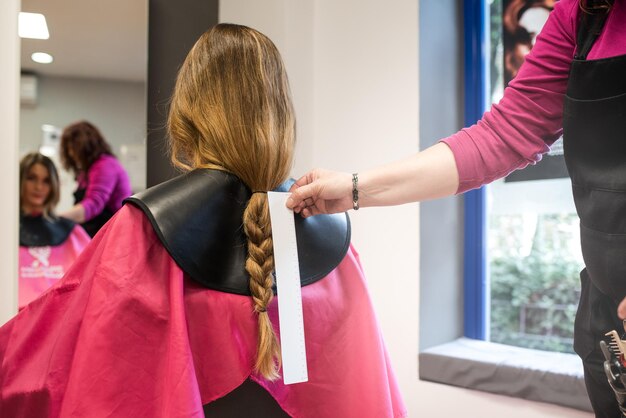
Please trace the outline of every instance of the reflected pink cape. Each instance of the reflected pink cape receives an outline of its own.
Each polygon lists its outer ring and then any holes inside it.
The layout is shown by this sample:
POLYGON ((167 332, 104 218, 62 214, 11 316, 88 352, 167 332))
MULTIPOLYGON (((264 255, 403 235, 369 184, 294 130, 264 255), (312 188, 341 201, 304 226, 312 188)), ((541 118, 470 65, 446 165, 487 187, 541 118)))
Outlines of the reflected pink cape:
POLYGON ((35 247, 19 246, 19 301, 18 305, 21 309, 57 282, 65 273, 89 243, 91 239, 81 226, 76 225, 63 243, 55 246, 35 247))
MULTIPOLYGON (((271 383, 254 374, 252 368, 256 350, 257 322, 249 297, 210 290, 189 279, 167 253, 142 212, 131 206, 125 206, 99 233, 62 280, 23 310, 0 329, 0 417, 26 417, 203 417, 202 405, 224 396, 250 377, 266 388, 286 412, 295 417, 400 417, 406 414, 369 298, 357 254, 352 248, 339 266, 324 279, 302 289, 309 376, 308 383, 284 385, 281 380, 271 383)), ((277 329, 277 307, 275 298, 268 311, 277 329)))

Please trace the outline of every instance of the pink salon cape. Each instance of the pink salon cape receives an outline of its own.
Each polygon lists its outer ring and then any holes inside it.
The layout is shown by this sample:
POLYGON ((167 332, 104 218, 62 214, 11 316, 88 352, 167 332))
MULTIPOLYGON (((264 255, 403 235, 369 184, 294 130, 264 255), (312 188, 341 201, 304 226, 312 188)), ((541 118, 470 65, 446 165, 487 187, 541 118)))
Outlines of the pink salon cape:
MULTIPOLYGON (((189 279, 167 253, 143 213, 128 204, 122 208, 94 239, 62 280, 26 307, 0 329, 0 416, 16 418, 49 417, 163 417, 171 418, 204 417, 202 405, 226 395, 250 377, 268 391, 289 415, 304 418, 371 418, 404 417, 406 413, 369 298, 357 253, 351 248, 342 262, 325 278, 302 289, 309 377, 308 383, 284 385, 281 380, 271 383, 253 373, 257 334, 257 320, 250 297, 209 290, 189 279)), ((277 329, 277 303, 275 298, 268 310, 277 329)))
POLYGON ((19 283, 18 292, 19 298, 18 305, 21 309, 61 279, 92 238, 79 226, 74 226, 67 239, 61 245, 32 247, 19 246, 19 283))

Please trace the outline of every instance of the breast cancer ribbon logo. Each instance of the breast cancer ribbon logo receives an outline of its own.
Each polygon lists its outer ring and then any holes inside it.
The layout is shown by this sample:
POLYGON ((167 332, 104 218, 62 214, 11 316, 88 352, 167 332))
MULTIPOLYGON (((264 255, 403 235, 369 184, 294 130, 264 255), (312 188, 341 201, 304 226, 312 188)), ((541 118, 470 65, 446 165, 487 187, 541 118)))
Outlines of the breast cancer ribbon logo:
POLYGON ((51 253, 51 249, 48 245, 44 247, 33 247, 29 248, 28 252, 34 259, 32 266, 35 267, 44 266, 42 267, 46 267, 50 266, 49 259, 51 253))

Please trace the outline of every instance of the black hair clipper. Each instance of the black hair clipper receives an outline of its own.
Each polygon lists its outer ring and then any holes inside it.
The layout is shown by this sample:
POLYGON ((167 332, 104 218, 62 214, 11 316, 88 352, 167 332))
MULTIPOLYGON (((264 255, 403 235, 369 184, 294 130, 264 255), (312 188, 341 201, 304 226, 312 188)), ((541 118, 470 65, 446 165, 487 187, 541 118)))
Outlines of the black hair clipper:
POLYGON ((625 355, 626 351, 626 341, 621 339, 616 331, 612 330, 605 335, 611 338, 608 345, 605 341, 600 341, 600 347, 605 357, 604 370, 610 385, 614 392, 623 416, 626 416, 626 359, 625 355))

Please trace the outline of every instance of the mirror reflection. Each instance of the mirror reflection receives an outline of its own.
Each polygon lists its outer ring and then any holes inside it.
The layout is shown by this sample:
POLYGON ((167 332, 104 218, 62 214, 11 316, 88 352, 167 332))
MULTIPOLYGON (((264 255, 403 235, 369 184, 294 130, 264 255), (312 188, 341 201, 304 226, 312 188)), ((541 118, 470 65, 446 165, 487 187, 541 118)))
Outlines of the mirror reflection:
POLYGON ((77 2, 69 0, 22 0, 22 11, 31 15, 20 15, 21 57, 20 133, 20 155, 22 159, 20 178, 20 253, 19 291, 20 308, 44 291, 63 275, 75 257, 119 207, 125 197, 145 188, 147 33, 147 1, 129 2, 122 0, 102 2, 91 0, 77 2), (25 19, 35 17, 35 26, 29 28, 25 19))

